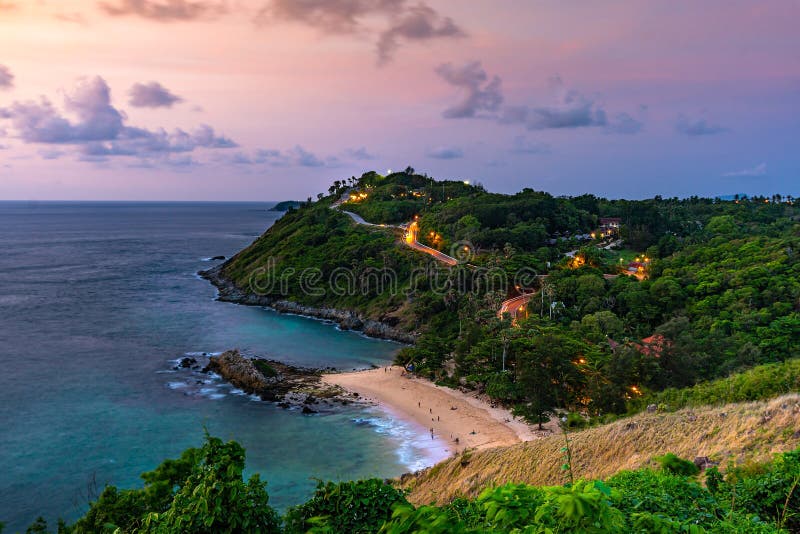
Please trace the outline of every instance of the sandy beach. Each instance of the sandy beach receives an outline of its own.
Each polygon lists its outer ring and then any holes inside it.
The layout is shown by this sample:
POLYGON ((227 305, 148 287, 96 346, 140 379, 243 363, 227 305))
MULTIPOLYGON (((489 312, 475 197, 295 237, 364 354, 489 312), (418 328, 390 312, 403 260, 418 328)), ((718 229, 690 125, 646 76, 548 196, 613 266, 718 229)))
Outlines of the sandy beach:
POLYGON ((393 367, 326 375, 322 379, 328 383, 338 385, 386 408, 389 413, 413 422, 427 429, 433 429, 434 437, 448 446, 448 453, 453 454, 466 448, 483 449, 509 445, 536 438, 529 426, 520 420, 515 420, 508 410, 495 408, 476 398, 456 390, 437 386, 429 381, 404 375, 401 367, 393 367))

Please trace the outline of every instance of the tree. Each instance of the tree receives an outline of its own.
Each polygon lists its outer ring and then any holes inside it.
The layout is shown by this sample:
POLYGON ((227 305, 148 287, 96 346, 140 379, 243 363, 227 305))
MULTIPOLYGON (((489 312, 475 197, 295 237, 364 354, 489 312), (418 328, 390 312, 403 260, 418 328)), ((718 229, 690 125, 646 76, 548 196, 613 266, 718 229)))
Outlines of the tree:
POLYGON ((191 473, 173 499, 168 509, 164 513, 152 512, 145 517, 143 532, 166 533, 178 532, 203 534, 210 533, 258 532, 267 534, 280 532, 280 520, 274 509, 270 507, 265 483, 261 482, 257 473, 246 482, 242 480, 245 458, 245 452, 241 445, 233 441, 224 444, 219 438, 207 436, 206 443, 201 450, 202 458, 193 468, 191 473))
POLYGON ((603 341, 608 337, 614 338, 622 335, 624 327, 623 323, 612 311, 605 310, 585 315, 581 320, 581 329, 586 337, 591 341, 595 343, 599 343, 603 341))
POLYGON ((733 234, 736 230, 737 226, 734 217, 731 215, 719 215, 711 218, 705 229, 713 236, 721 235, 725 236, 733 234))
POLYGON ((120 529, 125 532, 132 532, 141 527, 143 517, 149 512, 163 512, 168 509, 178 488, 182 486, 201 459, 202 449, 190 448, 183 452, 179 459, 167 459, 154 470, 142 473, 141 477, 144 481, 144 488, 140 489, 119 490, 114 486, 107 486, 95 502, 92 502, 87 513, 72 526, 71 530, 75 532, 102 532, 110 526, 120 529))
POLYGON ((587 351, 588 347, 583 343, 555 329, 547 329, 541 335, 516 337, 511 343, 511 347, 516 356, 518 381, 524 402, 516 411, 530 421, 538 423, 540 430, 547 419, 546 414, 556 408, 567 406, 577 397, 577 393, 582 389, 584 378, 575 362, 587 351))
POLYGON ((465 215, 458 220, 456 226, 456 239, 474 239, 475 234, 479 231, 481 226, 479 221, 474 215, 465 215))

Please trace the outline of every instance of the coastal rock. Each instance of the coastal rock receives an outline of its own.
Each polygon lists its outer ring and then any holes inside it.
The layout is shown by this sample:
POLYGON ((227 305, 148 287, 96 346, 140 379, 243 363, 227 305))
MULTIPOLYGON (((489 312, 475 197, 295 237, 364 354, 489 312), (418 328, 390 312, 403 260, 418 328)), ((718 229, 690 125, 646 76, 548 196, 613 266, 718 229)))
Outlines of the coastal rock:
POLYGON ((249 394, 254 394, 266 401, 275 402, 281 407, 286 408, 297 407, 303 409, 310 405, 319 406, 323 404, 329 407, 346 404, 351 401, 345 398, 346 394, 340 387, 324 383, 321 379, 321 371, 291 366, 284 363, 271 360, 244 357, 238 350, 229 350, 218 356, 212 356, 205 371, 217 373, 226 381, 249 394))
POLYGON ((210 258, 213 261, 225 260, 227 258, 223 255, 217 255, 219 256, 214 256, 210 258))
MULTIPOLYGON (((384 322, 366 318, 354 311, 323 307, 312 307, 291 301, 279 299, 265 295, 258 295, 246 290, 241 289, 221 274, 225 264, 221 264, 211 269, 197 273, 218 288, 218 300, 246 305, 269 307, 283 313, 290 313, 335 322, 341 328, 345 330, 355 330, 363 332, 367 336, 395 341, 406 344, 415 344, 418 334, 408 332, 384 322)), ((395 322, 393 318, 390 322, 395 322)))
POLYGON ((180 359, 177 366, 179 368, 187 369, 190 368, 195 368, 199 365, 196 359, 192 357, 185 357, 180 359))
POLYGON ((357 316, 353 315, 349 315, 339 323, 340 327, 344 330, 363 330, 364 324, 357 316))
POLYGON ((281 381, 281 376, 268 378, 257 368, 253 360, 243 357, 238 350, 232 350, 210 358, 208 368, 209 370, 217 373, 230 383, 248 393, 258 395, 267 400, 274 400, 269 387, 281 381))

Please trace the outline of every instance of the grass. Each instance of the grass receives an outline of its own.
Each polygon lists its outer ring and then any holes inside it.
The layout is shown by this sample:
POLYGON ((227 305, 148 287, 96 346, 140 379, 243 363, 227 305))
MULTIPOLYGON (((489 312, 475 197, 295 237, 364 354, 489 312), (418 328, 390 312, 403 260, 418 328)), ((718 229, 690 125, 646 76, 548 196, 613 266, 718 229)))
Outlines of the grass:
MULTIPOLYGON (((671 413, 642 414, 606 425, 572 433, 569 437, 575 478, 597 479, 607 477, 619 471, 658 465, 654 458, 670 452, 691 460, 698 456, 707 456, 724 468, 731 461, 738 463, 767 461, 773 454, 796 449, 800 444, 800 394, 789 394, 767 401, 682 410, 671 413)), ((410 491, 409 500, 415 504, 432 503, 443 504, 457 497, 475 497, 482 489, 510 482, 538 485, 563 485, 563 436, 556 435, 507 447, 472 452, 466 462, 460 455, 414 476, 405 476, 398 485, 410 491)))
POLYGON ((630 249, 612 250, 614 249, 604 251, 608 265, 622 265, 626 266, 637 257, 642 258, 642 252, 630 249), (622 258, 622 262, 618 261, 622 258))

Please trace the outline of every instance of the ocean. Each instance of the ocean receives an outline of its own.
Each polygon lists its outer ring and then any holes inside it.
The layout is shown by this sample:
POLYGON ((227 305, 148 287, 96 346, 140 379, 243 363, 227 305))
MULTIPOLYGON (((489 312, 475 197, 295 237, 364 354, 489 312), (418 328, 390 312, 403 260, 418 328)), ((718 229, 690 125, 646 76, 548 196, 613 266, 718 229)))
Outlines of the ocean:
POLYGON ((318 480, 346 480, 367 477, 391 477, 432 463, 424 444, 426 431, 392 419, 376 408, 352 408, 330 415, 303 415, 251 398, 216 379, 173 369, 176 360, 186 355, 219 352, 236 347, 249 354, 307 366, 331 366, 345 370, 388 364, 400 345, 338 330, 331 324, 263 309, 215 301, 216 289, 195 274, 216 264, 209 257, 229 256, 248 245, 280 216, 264 203, 0 202, 0 517, 9 533, 24 529, 41 514, 49 521, 77 519, 107 483, 121 488, 142 487, 139 474, 188 447, 201 445, 205 430, 221 438, 239 440, 247 449, 247 475, 257 471, 267 482, 272 504, 280 509, 306 500, 318 480))

